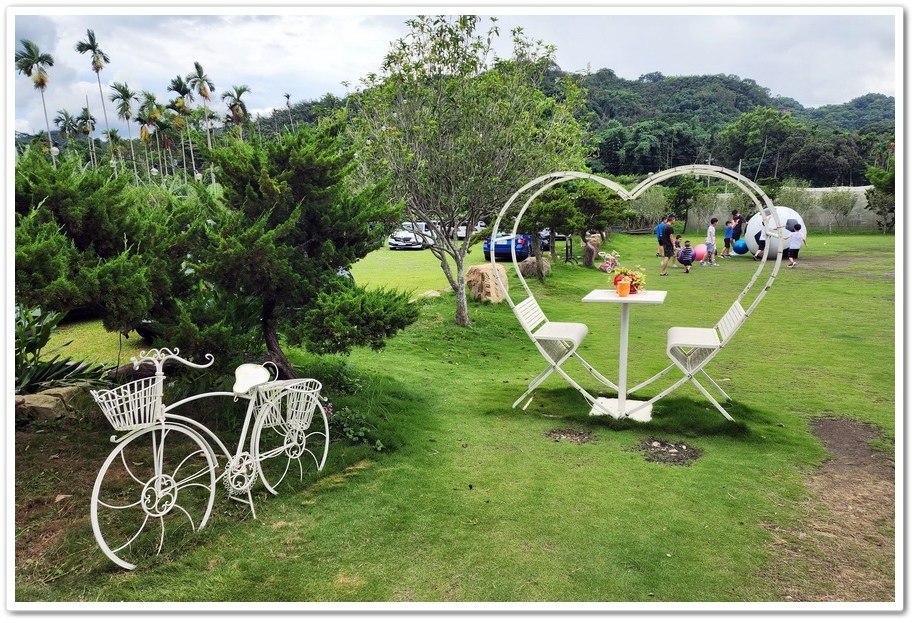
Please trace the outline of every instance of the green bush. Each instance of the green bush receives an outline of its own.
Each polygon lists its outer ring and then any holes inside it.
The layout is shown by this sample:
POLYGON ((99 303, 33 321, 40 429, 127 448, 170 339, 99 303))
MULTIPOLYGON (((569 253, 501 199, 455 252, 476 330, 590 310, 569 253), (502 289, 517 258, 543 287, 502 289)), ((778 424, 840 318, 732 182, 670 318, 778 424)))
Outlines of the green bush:
MULTIPOLYGON (((105 367, 101 364, 63 359, 58 354, 47 360, 41 360, 42 350, 47 344, 53 331, 65 315, 60 312, 44 312, 39 308, 23 308, 17 304, 15 312, 15 392, 19 394, 25 394, 55 387, 79 385, 95 385, 100 386, 104 384, 105 367)), ((48 354, 52 354, 67 346, 69 342, 51 350, 48 354)))

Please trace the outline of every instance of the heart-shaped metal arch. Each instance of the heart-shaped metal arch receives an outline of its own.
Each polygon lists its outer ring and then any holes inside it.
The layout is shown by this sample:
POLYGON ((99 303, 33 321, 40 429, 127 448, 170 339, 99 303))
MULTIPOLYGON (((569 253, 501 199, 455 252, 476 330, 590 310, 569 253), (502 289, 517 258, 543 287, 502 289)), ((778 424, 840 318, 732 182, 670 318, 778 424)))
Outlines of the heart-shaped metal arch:
MULTIPOLYGON (((776 238, 777 252, 770 274, 749 305, 744 305, 747 317, 751 314, 769 290, 779 272, 782 256, 783 238, 775 232, 781 227, 778 212, 769 196, 751 180, 732 170, 710 165, 695 164, 677 167, 652 174, 630 191, 616 182, 593 174, 571 171, 559 171, 540 176, 517 190, 503 206, 494 223, 492 231, 494 238, 504 219, 515 217, 511 234, 514 239, 518 234, 518 228, 524 214, 537 197, 551 187, 572 180, 590 180, 608 187, 625 200, 635 199, 651 187, 671 178, 683 175, 704 175, 724 179, 746 194, 753 201, 765 224, 765 243, 763 258, 747 284, 735 300, 741 303, 754 288, 766 267, 772 238, 776 238), (512 207, 524 197, 524 202, 517 212, 512 212, 512 207)), ((528 297, 534 296, 519 266, 514 245, 510 245, 512 262, 517 276, 528 297)), ((508 284, 497 278, 496 282, 510 307, 514 309, 515 305, 508 290, 508 284)), ((497 275, 495 254, 491 254, 491 267, 493 275, 497 275)))

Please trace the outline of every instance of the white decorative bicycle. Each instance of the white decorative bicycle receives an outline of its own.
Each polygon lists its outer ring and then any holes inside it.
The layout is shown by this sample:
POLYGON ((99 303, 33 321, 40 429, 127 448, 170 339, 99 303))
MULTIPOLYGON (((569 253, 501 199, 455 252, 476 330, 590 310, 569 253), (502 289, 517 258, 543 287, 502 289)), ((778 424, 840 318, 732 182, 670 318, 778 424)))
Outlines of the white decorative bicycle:
POLYGON ((156 375, 133 381, 110 390, 90 392, 115 430, 126 434, 110 438, 116 445, 101 467, 91 495, 91 523, 96 540, 105 554, 119 566, 130 569, 146 558, 162 554, 167 539, 204 528, 212 511, 218 482, 222 481, 230 499, 248 503, 254 517, 255 511, 251 490, 259 480, 274 495, 285 478, 298 472, 301 481, 307 466, 313 463, 319 471, 323 468, 329 448, 329 425, 320 394, 321 383, 314 379, 277 380, 277 369, 272 363, 240 365, 236 370, 233 390, 197 394, 168 405, 163 405, 164 363, 170 359, 193 368, 207 368, 214 360, 208 353, 206 364, 195 364, 178 356, 178 349, 153 349, 131 359, 136 370, 142 363, 153 363, 156 375), (203 424, 175 410, 202 399, 217 398, 217 408, 229 408, 218 400, 228 397, 249 401, 235 453, 231 453, 223 442, 203 424))

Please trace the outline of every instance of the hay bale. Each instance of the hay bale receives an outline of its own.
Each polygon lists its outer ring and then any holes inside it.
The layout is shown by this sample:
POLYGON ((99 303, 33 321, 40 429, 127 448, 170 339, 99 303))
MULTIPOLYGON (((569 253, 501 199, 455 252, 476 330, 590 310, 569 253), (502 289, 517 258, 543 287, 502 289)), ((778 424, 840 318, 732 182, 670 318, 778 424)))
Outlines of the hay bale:
POLYGON ((466 275, 466 283, 472 298, 477 301, 494 303, 502 301, 504 297, 496 279, 498 278, 507 290, 508 288, 508 278, 504 267, 500 265, 495 265, 496 274, 494 278, 493 268, 491 264, 469 266, 466 275))

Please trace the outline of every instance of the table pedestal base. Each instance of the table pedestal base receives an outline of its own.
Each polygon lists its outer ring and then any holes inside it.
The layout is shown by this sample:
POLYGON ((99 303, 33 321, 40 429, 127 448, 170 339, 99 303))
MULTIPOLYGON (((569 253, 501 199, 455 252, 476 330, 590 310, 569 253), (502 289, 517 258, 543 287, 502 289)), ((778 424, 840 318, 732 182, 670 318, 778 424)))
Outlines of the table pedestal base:
MULTIPOLYGON (((634 421, 647 422, 651 420, 652 405, 640 409, 633 416, 627 416, 619 413, 619 399, 599 397, 595 401, 589 415, 609 415, 617 419, 624 417, 628 417, 634 421)), ((644 404, 644 401, 626 400, 626 412, 631 412, 640 405, 644 404)))

